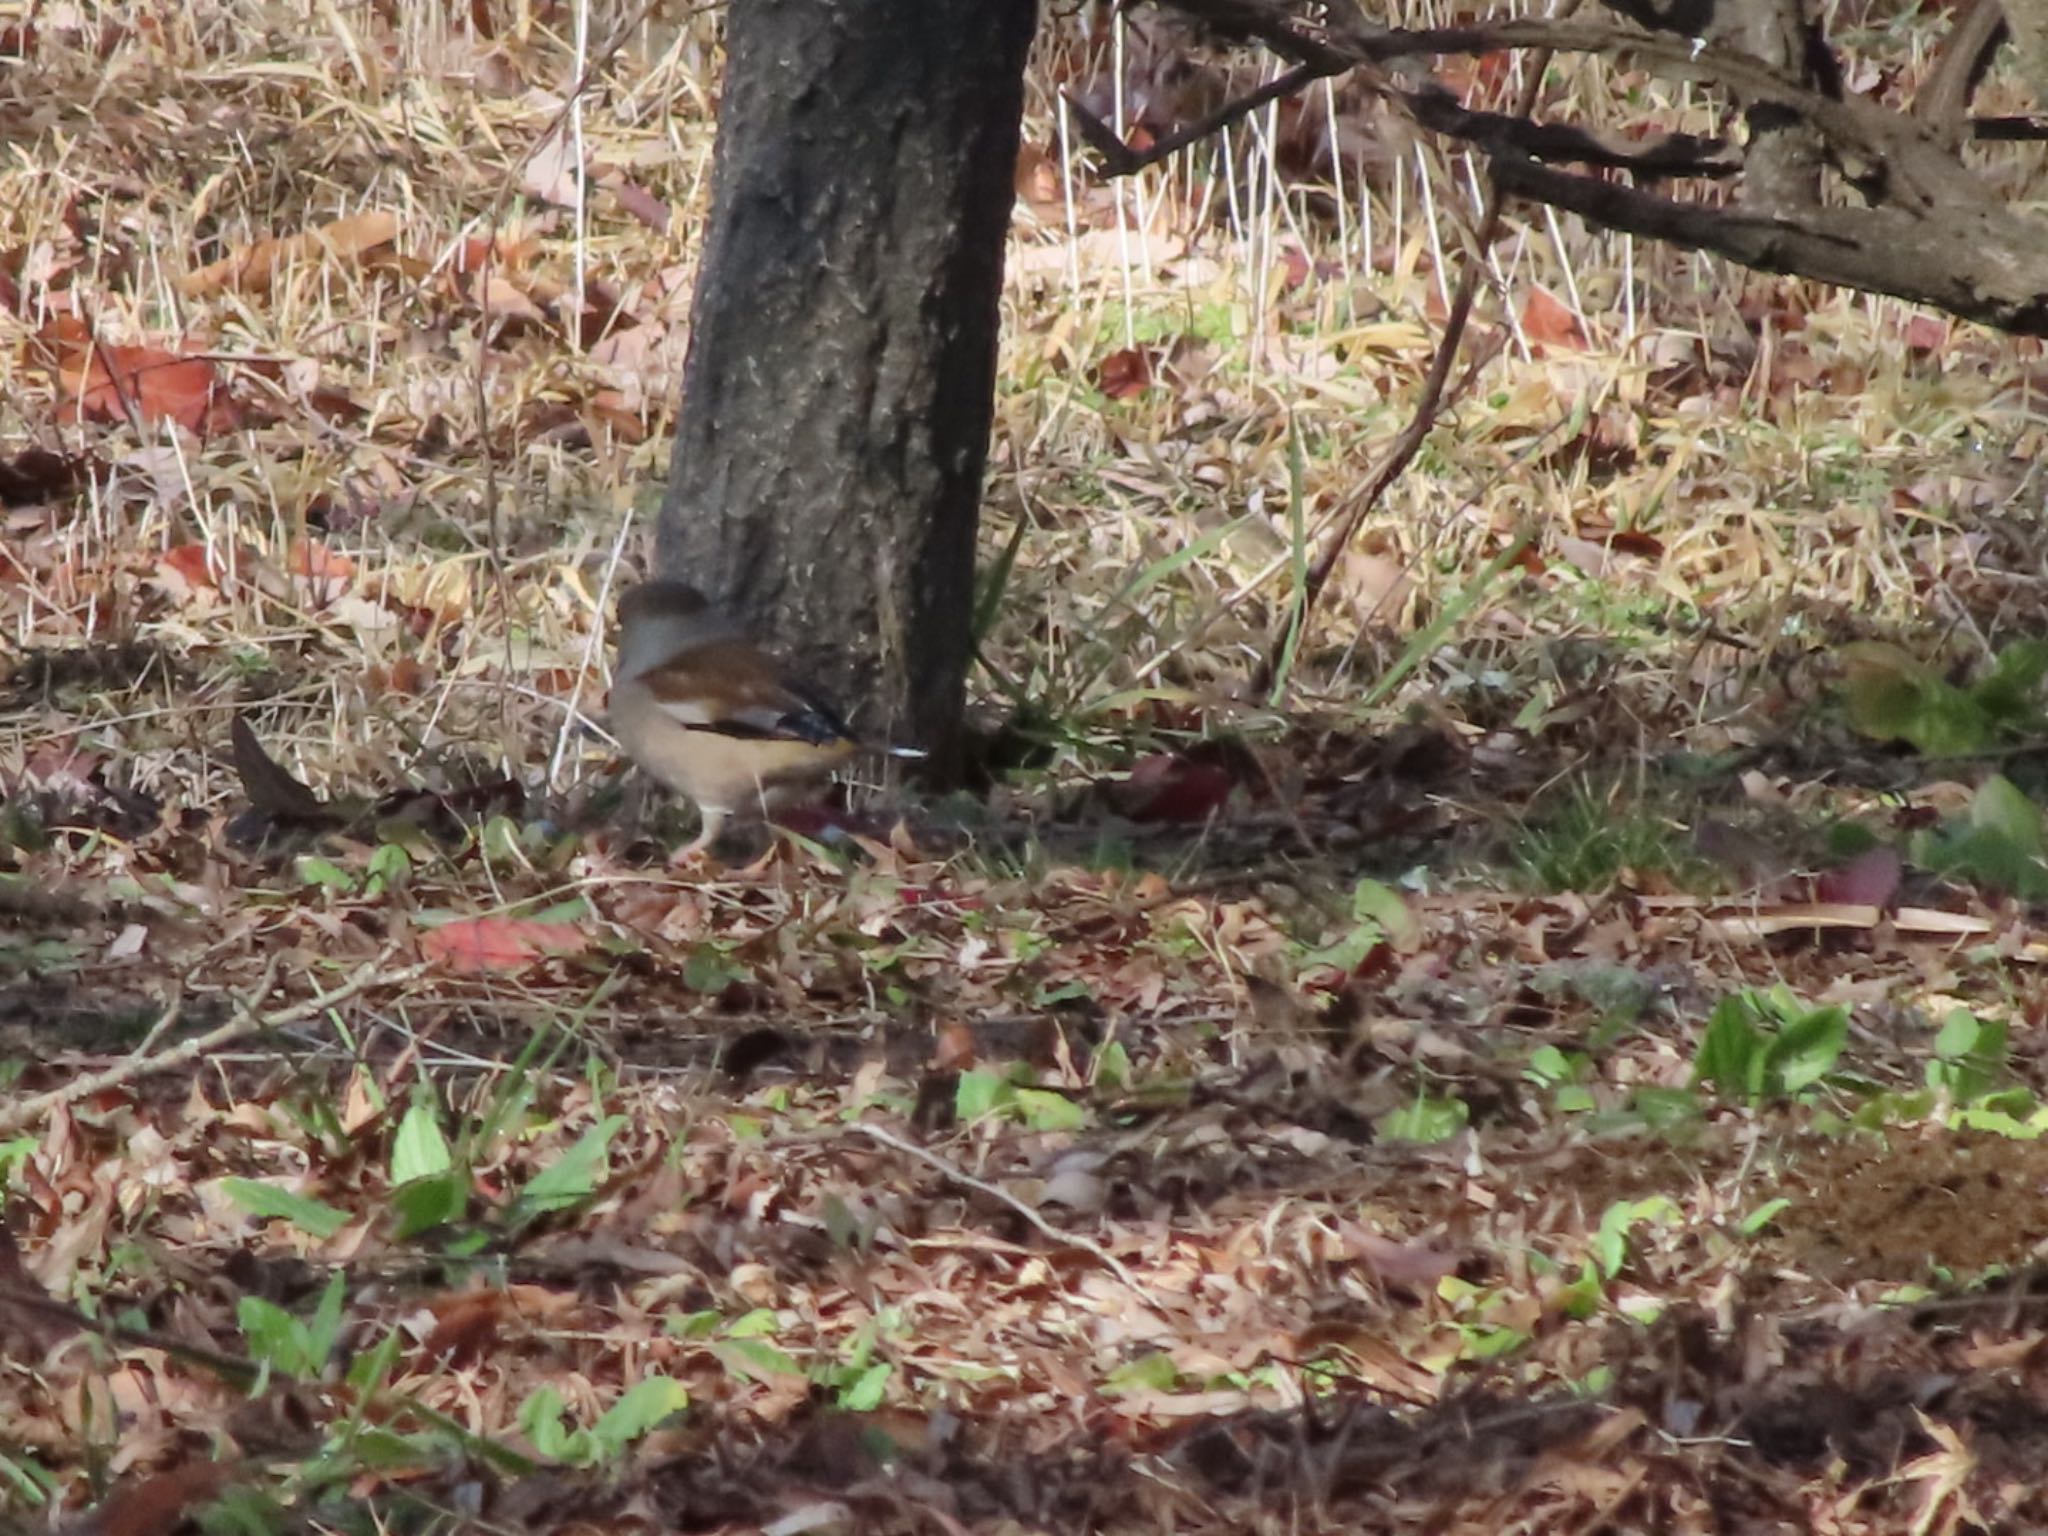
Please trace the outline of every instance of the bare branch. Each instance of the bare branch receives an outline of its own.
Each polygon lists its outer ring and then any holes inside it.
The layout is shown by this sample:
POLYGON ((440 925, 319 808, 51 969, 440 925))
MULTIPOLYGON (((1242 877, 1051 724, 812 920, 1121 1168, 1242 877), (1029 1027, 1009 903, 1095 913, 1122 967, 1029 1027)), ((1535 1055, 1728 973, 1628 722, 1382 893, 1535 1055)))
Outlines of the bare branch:
MULTIPOLYGON (((1273 0, 1157 0, 1251 36, 1303 62, 1384 66, 1420 56, 1477 55, 1522 48, 1622 56, 1669 78, 1705 83, 1795 117, 1815 134, 1868 206, 1829 205, 1799 189, 1811 187, 1800 164, 1760 167, 1753 148, 1742 166, 1746 177, 1765 175, 1770 189, 1742 210, 1674 202, 1604 180, 1546 169, 1538 160, 1555 157, 1516 140, 1537 125, 1510 130, 1489 115, 1459 117, 1423 100, 1416 120, 1435 110, 1441 132, 1488 147, 1503 188, 1580 214, 1597 224, 1721 254, 1758 269, 1899 296, 2019 334, 2048 334, 2048 224, 2013 210, 1957 153, 1953 139, 1863 96, 1831 96, 1761 59, 1711 40, 1726 28, 1713 0, 1606 2, 1663 29, 1691 22, 1706 30, 1690 38, 1618 24, 1535 18, 1410 31, 1380 27, 1342 10, 1323 11, 1273 0)), ((2044 132, 2032 119, 1995 119, 1971 126, 1983 138, 2027 138, 2044 132)), ((1982 54, 1973 29, 1956 51, 1970 62, 1949 66, 1963 91, 1982 54)))
POLYGON ((1264 106, 1334 73, 1345 73, 1350 66, 1340 65, 1334 70, 1306 63, 1297 65, 1239 99, 1233 101, 1198 122, 1168 134, 1143 151, 1131 149, 1110 125, 1087 110, 1071 92, 1061 92, 1084 140, 1104 158, 1109 177, 1129 176, 1239 121, 1264 106))
POLYGON ((1557 171, 1523 157, 1500 155, 1491 162, 1495 182, 1507 191, 1581 215, 1598 225, 1723 255, 1755 270, 1810 278, 1921 302, 2015 334, 2048 335, 2048 249, 2034 223, 1994 208, 1955 214, 1955 221, 1927 219, 1893 208, 1818 207, 1765 214, 1672 201, 1611 182, 1557 171))
POLYGON ((1963 0, 1959 18, 1942 45, 1939 59, 1915 97, 1911 111, 1940 139, 1952 147, 1960 147, 1964 117, 1970 99, 2006 36, 2005 18, 1999 0, 1963 0))
POLYGON ((1545 162, 1572 162, 1604 168, 1627 170, 1641 177, 1726 177, 1742 170, 1742 157, 1723 139, 1674 132, 1639 142, 1613 141, 1578 125, 1539 123, 1519 115, 1466 109, 1443 85, 1433 82, 1420 89, 1400 94, 1400 99, 1420 126, 1490 149, 1515 151, 1545 162))

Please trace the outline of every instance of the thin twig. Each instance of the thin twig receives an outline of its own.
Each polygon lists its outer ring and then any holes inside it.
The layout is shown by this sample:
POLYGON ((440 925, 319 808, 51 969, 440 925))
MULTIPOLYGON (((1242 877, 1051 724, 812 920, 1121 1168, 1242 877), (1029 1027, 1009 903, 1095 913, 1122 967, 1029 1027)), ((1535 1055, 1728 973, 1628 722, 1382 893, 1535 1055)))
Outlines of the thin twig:
POLYGON ((1148 1306, 1153 1300, 1123 1263, 1091 1238, 1053 1226, 1042 1214, 1006 1190, 965 1172, 937 1155, 882 1128, 866 1123, 855 1123, 849 1128, 869 1139, 923 1163, 951 1181, 1006 1205, 1055 1243, 1077 1247, 1101 1264, 1148 1306))
MULTIPOLYGON (((1331 575, 1363 521, 1417 453, 1437 421, 1490 249, 1499 224, 1505 195, 1497 182, 1489 181, 1485 200, 1430 368, 1411 417, 1322 550, 1305 581, 1298 618, 1290 616, 1288 623, 1298 622, 1304 633, 1331 575)), ((1548 48, 1534 52, 1512 115, 1525 119, 1534 106, 1552 55, 1548 48)), ((1274 674, 1285 639, 1284 627, 1269 649, 1256 688, 1263 689, 1274 674)), ((1462 383, 1469 384, 1473 375, 1469 370, 1462 383)))
POLYGON ((1109 177, 1125 177, 1150 166, 1238 122, 1265 105, 1300 90, 1319 79, 1346 72, 1350 66, 1341 64, 1331 67, 1316 63, 1299 64, 1199 121, 1160 138, 1144 150, 1135 150, 1125 143, 1113 127, 1087 110, 1070 91, 1061 92, 1083 138, 1103 157, 1109 177))
MULTIPOLYGON (((184 1068, 210 1052, 237 1040, 304 1022, 378 984, 400 985, 425 973, 430 967, 422 964, 386 974, 380 970, 389 958, 389 952, 363 965, 337 986, 286 1008, 259 1015, 245 1005, 236 1017, 206 1033, 154 1056, 132 1055, 100 1072, 74 1079, 64 1086, 0 1111, 0 1135, 13 1133, 70 1104, 147 1076, 184 1068)), ((167 1014, 182 1005, 174 1002, 167 1014)))

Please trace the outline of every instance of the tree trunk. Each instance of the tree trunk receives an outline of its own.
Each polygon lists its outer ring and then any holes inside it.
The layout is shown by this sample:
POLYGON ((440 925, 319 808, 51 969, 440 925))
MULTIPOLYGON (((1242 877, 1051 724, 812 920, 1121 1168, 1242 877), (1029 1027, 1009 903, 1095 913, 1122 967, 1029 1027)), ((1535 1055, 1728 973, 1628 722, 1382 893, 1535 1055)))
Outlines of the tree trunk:
POLYGON ((956 757, 971 639, 976 531, 992 414, 1003 247, 1011 212, 1033 0, 744 0, 729 9, 710 221, 694 303, 681 413, 659 529, 659 567, 729 604, 871 733, 927 747, 944 776, 956 757))

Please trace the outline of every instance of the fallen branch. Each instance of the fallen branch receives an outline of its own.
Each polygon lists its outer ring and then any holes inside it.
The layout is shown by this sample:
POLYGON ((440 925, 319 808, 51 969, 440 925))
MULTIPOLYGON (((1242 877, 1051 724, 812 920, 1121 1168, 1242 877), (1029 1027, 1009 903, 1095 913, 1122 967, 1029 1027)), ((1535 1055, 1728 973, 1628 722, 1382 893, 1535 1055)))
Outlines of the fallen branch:
MULTIPOLYGON (((378 984, 399 985, 426 973, 431 967, 422 964, 388 974, 381 969, 390 958, 389 951, 359 968, 337 986, 291 1006, 260 1015, 247 1003, 238 1005, 238 1016, 206 1033, 152 1056, 138 1051, 105 1070, 73 1079, 70 1083, 0 1111, 0 1136, 16 1132, 75 1102, 148 1076, 189 1066, 207 1054, 239 1040, 302 1023, 378 984)), ((174 1019, 183 1002, 175 999, 148 1035, 145 1045, 160 1036, 174 1019)), ((257 996, 258 1003, 268 988, 274 965, 257 996)))

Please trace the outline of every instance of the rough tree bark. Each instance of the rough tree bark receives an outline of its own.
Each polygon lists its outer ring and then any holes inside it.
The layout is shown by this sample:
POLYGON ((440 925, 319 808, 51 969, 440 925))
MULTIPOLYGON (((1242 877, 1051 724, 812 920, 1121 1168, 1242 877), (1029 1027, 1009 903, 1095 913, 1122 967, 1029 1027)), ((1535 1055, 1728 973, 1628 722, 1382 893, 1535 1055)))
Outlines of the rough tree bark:
POLYGON ((929 747, 942 775, 956 753, 970 641, 976 527, 992 412, 1003 245, 1013 202, 1025 66, 1036 0, 749 0, 730 8, 709 225, 694 304, 680 418, 658 536, 659 567, 730 603, 853 714, 858 727, 929 747))

